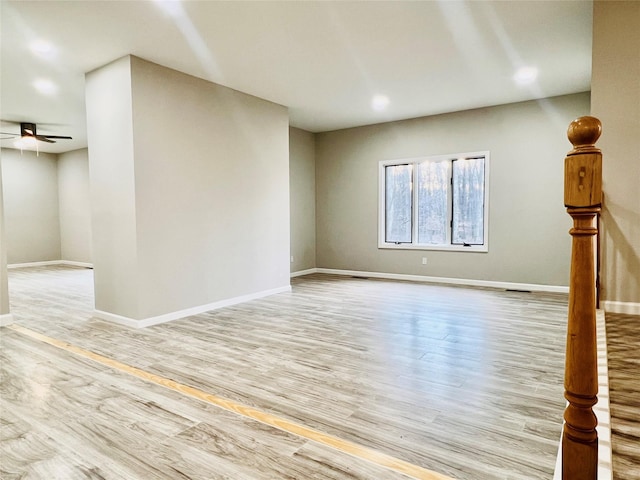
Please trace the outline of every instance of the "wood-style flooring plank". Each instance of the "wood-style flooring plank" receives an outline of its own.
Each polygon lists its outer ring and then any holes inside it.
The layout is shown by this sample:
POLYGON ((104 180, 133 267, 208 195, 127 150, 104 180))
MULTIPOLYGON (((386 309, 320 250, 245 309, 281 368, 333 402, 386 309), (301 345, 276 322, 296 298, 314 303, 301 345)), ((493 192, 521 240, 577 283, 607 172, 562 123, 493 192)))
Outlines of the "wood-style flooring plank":
MULTIPOLYGON (((312 464, 312 471, 295 455, 309 440, 302 436, 292 434, 222 410, 191 409, 190 415, 200 420, 192 419, 173 411, 171 402, 165 402, 166 391, 159 392, 151 402, 126 393, 122 385, 142 380, 126 376, 111 384, 104 381, 113 375, 108 371, 99 371, 100 380, 94 379, 84 387, 81 382, 73 382, 74 389, 58 388, 53 382, 46 393, 49 412, 29 408, 24 398, 3 394, 1 400, 3 421, 6 425, 2 439, 3 476, 28 474, 32 478, 52 478, 61 472, 53 471, 41 476, 42 469, 66 459, 67 467, 60 478, 66 478, 83 471, 92 472, 102 478, 158 478, 165 479, 184 478, 201 479, 234 478, 334 478, 323 475, 322 470, 335 471, 333 465, 312 464), (90 395, 91 403, 77 402, 70 408, 71 398, 86 397, 86 387, 104 392, 90 395), (30 457, 17 454, 12 442, 18 436, 30 457), (22 434, 15 434, 16 426, 20 424, 22 434)), ((330 456, 344 464, 359 464, 365 474, 354 472, 352 478, 385 478, 400 480, 406 476, 361 459, 354 461, 351 456, 333 450, 330 456)), ((79 362, 74 369, 79 378, 91 377, 93 372, 79 362)), ((3 343, 13 349, 19 348, 20 338, 15 339, 4 333, 3 343)), ((65 358, 64 352, 56 352, 50 348, 44 355, 54 362, 65 358)), ((145 396, 157 386, 144 385, 139 392, 145 396)), ((14 379, 4 385, 20 386, 20 379, 14 379)), ((415 478, 445 478, 435 475, 415 478)), ((4 376, 11 377, 13 372, 5 371, 4 376)), ((74 363, 74 357, 66 357, 69 362, 74 363)))
MULTIPOLYGON (((91 270, 62 267, 10 270, 10 291, 13 316, 20 325, 131 366, 284 419, 413 464, 461 479, 544 479, 552 477, 564 406, 562 385, 567 297, 562 294, 510 292, 491 289, 316 275, 292 279, 292 291, 136 331, 92 318, 91 270)), ((131 419, 150 439, 167 438, 178 442, 180 422, 195 422, 183 431, 210 432, 196 425, 220 425, 201 417, 213 415, 212 408, 123 379, 122 374, 95 367, 92 376, 137 400, 104 398, 88 389, 88 403, 94 398, 109 418, 126 405, 131 405, 131 419), (129 401, 149 401, 176 414, 175 420, 140 422, 147 408, 129 401)), ((327 456, 335 455, 335 466, 352 460, 314 443, 300 448, 308 468, 327 456)), ((317 471, 317 478, 382 478, 356 462, 353 470, 329 473, 330 467, 317 471)), ((313 478, 292 471, 291 478, 313 478)), ((9 356, 9 362, 19 362, 18 355, 9 356)), ((78 360, 81 369, 87 367, 86 360, 78 360)), ((39 346, 10 347, 37 350, 39 346)))
POLYGON ((607 346, 609 373, 609 395, 610 399, 613 476, 614 480, 640 480, 640 323, 640 316, 610 313, 605 315, 606 323, 607 346))

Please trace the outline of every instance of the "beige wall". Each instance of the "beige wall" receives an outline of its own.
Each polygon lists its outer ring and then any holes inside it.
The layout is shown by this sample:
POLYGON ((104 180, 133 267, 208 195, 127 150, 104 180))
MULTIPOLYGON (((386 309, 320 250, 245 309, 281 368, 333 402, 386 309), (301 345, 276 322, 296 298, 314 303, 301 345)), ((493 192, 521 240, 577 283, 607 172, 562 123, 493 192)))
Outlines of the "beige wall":
POLYGON ((291 255, 293 259, 290 270, 295 273, 316 267, 316 241, 315 220, 316 216, 315 205, 316 198, 315 177, 315 139, 314 134, 303 130, 291 127, 289 131, 290 172, 291 236, 291 255))
POLYGON ((87 131, 88 135, 92 230, 92 258, 94 267, 95 309, 129 317, 138 318, 138 270, 133 153, 133 139, 130 59, 125 57, 86 75, 87 131))
POLYGON ((563 160, 571 146, 566 137, 567 125, 575 118, 589 113, 589 93, 554 98, 318 134, 316 138, 317 236, 317 267, 326 268, 561 286, 568 285, 570 248, 570 218, 563 207, 563 160), (484 150, 490 150, 489 253, 427 251, 383 250, 377 248, 378 194, 378 161, 383 160, 484 150), (422 265, 421 257, 427 257, 428 265, 422 265))
POLYGON ((87 75, 87 93, 90 167, 93 209, 93 252, 96 281, 96 309, 135 319, 145 319, 230 299, 289 286, 289 202, 288 113, 284 107, 159 66, 134 57, 127 57, 87 75), (136 304, 121 304, 120 297, 128 294, 124 289, 134 290, 130 297, 136 304), (129 258, 125 260, 118 250, 121 243, 129 258))
POLYGON ((91 263, 91 218, 88 157, 87 148, 59 154, 58 159, 58 186, 61 245, 61 260, 85 263, 91 263))
POLYGON ((603 122, 603 133, 597 145, 603 151, 603 188, 605 195, 602 218, 602 246, 603 250, 602 271, 602 298, 607 301, 604 309, 621 310, 620 306, 609 302, 621 302, 635 305, 634 313, 640 314, 640 2, 634 1, 619 2, 611 1, 595 1, 594 6, 593 55, 592 78, 592 114, 603 122))
POLYGON ((57 155, 16 150, 3 148, 2 152, 5 171, 5 185, 7 228, 6 239, 9 264, 64 260, 90 263, 90 211, 87 149, 57 155))
POLYGON ((59 260, 61 253, 58 196, 57 155, 53 154, 31 152, 12 149, 2 149, 2 158, 4 201, 4 213, 5 217, 7 262, 11 264, 45 261, 59 260))
POLYGON ((4 219, 4 199, 2 181, 2 162, 0 162, 0 326, 2 323, 2 317, 6 317, 10 313, 10 309, 8 291, 7 263, 6 238, 4 219))

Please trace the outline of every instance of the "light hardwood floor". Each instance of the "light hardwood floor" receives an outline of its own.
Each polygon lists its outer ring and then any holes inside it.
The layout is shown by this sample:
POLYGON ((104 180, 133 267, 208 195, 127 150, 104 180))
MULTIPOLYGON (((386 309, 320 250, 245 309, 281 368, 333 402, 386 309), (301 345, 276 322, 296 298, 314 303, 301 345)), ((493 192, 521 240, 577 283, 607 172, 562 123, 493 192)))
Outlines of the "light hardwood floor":
MULTIPOLYGON (((562 385, 567 295, 517 292, 321 275, 292 278, 293 291, 140 330, 131 329, 92 318, 92 270, 67 267, 44 267, 10 270, 10 292, 15 322, 26 328, 157 376, 428 470, 460 479, 550 479, 553 475, 565 403, 562 385)), ((178 479, 397 479, 410 477, 294 433, 289 433, 43 342, 6 327, 1 330, 2 385, 0 390, 2 441, 0 464, 1 478, 66 479, 178 479)))
POLYGON ((613 480, 640 480, 640 316, 606 313, 608 353, 610 397, 613 461, 613 480))

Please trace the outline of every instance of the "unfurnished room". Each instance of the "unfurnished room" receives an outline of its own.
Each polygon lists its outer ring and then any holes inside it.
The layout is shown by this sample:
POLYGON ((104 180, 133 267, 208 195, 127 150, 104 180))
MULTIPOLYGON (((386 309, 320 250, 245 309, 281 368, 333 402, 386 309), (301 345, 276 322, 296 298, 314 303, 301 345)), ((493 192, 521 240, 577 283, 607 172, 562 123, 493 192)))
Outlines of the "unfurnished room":
POLYGON ((640 97, 640 1, 214 1, 210 0, 44 1, 2 0, 0 62, 0 479, 18 479, 215 479, 640 480, 640 97))

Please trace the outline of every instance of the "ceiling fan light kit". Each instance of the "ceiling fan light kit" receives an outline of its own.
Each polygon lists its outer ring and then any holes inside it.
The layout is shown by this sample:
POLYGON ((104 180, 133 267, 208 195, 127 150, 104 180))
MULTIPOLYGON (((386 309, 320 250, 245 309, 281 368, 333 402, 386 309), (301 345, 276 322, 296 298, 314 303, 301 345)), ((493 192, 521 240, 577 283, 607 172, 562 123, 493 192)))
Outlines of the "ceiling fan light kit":
MULTIPOLYGON (((49 135, 48 134, 42 135, 37 133, 37 127, 35 123, 25 122, 19 122, 20 125, 20 133, 18 134, 6 132, 0 132, 1 135, 9 135, 3 139, 19 137, 14 145, 20 149, 22 154, 22 150, 27 147, 35 147, 37 155, 39 155, 38 145, 38 141, 49 143, 56 143, 56 140, 61 139, 73 139, 69 136, 49 135)), ((13 123, 19 123, 17 122, 10 122, 13 123)))

